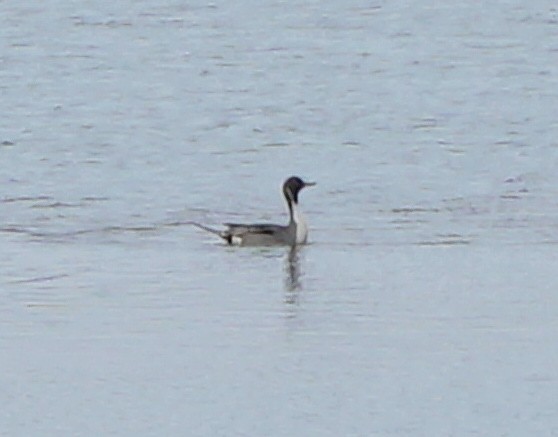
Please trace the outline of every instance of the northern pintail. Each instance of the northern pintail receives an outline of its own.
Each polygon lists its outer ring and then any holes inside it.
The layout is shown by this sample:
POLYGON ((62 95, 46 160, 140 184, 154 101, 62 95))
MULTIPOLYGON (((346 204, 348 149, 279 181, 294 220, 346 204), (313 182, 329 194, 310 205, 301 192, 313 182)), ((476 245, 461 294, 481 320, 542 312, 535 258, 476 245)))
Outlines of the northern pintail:
POLYGON ((224 223, 226 229, 222 231, 216 230, 195 222, 188 222, 191 224, 217 235, 226 241, 229 245, 244 246, 255 246, 286 245, 293 246, 306 243, 308 234, 308 228, 304 217, 299 208, 298 199, 298 194, 303 188, 315 185, 315 182, 304 182, 301 178, 293 176, 287 179, 283 184, 282 191, 286 201, 289 213, 289 221, 287 225, 268 224, 264 223, 252 224, 224 223))

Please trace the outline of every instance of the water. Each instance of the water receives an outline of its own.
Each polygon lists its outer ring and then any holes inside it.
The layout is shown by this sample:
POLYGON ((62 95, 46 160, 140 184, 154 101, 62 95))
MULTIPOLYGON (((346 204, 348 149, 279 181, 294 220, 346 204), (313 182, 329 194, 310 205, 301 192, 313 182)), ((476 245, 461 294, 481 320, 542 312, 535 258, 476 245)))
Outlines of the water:
POLYGON ((554 435, 558 434, 557 295, 558 190, 557 185, 558 10, 551 2, 444 3, 332 2, 154 2, 51 2, 0 2, 0 90, 3 106, 0 122, 0 310, 0 434, 7 435, 554 435), (319 183, 300 195, 311 226, 311 244, 295 252, 284 249, 230 249, 184 222, 286 221, 279 190, 281 182, 292 173, 319 183))

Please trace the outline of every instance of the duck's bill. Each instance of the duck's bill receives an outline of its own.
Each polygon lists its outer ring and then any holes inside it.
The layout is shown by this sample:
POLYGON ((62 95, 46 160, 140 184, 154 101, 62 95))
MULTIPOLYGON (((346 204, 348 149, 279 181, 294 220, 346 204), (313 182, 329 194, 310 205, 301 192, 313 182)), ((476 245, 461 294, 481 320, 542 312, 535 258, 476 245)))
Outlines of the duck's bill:
POLYGON ((316 184, 316 182, 304 182, 304 186, 306 187, 315 186, 316 184))

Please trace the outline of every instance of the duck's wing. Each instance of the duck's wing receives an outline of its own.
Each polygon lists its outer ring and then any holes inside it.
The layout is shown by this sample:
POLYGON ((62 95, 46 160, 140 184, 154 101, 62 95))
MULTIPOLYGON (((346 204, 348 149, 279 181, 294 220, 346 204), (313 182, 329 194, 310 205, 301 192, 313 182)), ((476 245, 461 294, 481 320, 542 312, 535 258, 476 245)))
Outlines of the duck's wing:
POLYGON ((225 223, 226 229, 223 233, 223 237, 230 245, 253 246, 261 246, 282 245, 289 244, 290 238, 289 228, 285 226, 270 224, 251 224, 225 223))
POLYGON ((281 231, 284 227, 279 225, 269 224, 252 224, 230 223, 223 223, 228 228, 225 232, 229 233, 234 236, 242 236, 248 233, 251 234, 257 234, 272 235, 276 233, 281 231))
POLYGON ((194 222, 188 223, 216 235, 223 239, 230 245, 255 246, 261 246, 289 244, 290 238, 289 230, 287 226, 276 225, 272 224, 253 224, 225 223, 226 230, 219 230, 194 222))

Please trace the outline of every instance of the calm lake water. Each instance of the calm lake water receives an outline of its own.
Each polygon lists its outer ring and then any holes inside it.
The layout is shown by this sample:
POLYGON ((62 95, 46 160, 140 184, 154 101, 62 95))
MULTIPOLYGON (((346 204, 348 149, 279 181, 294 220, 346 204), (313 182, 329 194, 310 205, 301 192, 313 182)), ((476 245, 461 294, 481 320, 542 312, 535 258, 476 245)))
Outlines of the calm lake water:
POLYGON ((70 2, 0 2, 0 272, 0 434, 8 436, 188 435, 197 436, 545 436, 558 435, 558 256, 558 7, 551 1, 446 2, 282 1, 199 2, 165 1, 70 2), (300 196, 310 227, 310 244, 294 252, 284 249, 231 249, 185 222, 194 220, 217 227, 225 221, 287 221, 279 185, 291 174, 319 182, 300 196))

